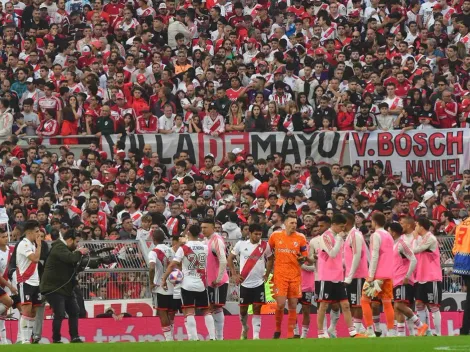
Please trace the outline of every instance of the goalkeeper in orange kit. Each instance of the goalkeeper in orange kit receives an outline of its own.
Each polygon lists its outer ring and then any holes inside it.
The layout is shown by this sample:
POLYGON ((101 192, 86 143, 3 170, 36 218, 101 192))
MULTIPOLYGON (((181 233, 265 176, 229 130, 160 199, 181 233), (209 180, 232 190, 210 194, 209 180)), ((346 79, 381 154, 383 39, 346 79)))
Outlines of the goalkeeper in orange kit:
POLYGON ((287 338, 293 338, 297 320, 296 307, 299 299, 302 295, 301 284, 301 265, 306 262, 313 265, 313 259, 308 257, 307 242, 304 235, 296 231, 297 223, 297 218, 293 216, 287 216, 284 223, 285 229, 272 234, 268 242, 274 254, 268 260, 266 272, 268 277, 274 265, 274 275, 273 279, 276 304, 275 319, 276 317, 276 329, 274 335, 275 339, 280 338, 281 334, 281 328, 285 305, 287 300, 288 306, 288 329, 287 338))

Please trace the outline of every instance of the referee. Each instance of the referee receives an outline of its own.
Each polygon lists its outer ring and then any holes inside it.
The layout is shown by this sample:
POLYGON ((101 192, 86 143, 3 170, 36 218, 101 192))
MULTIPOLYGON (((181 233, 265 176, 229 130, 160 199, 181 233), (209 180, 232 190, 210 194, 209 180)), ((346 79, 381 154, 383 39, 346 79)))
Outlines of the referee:
POLYGON ((62 237, 52 243, 51 249, 45 265, 45 267, 40 286, 41 293, 45 296, 53 311, 53 343, 61 343, 61 325, 66 313, 68 314, 70 341, 72 343, 82 343, 78 331, 78 325, 79 309, 74 291, 75 279, 76 272, 75 269, 76 265, 84 254, 88 253, 88 249, 85 248, 77 249, 78 241, 74 230, 68 230, 62 237))

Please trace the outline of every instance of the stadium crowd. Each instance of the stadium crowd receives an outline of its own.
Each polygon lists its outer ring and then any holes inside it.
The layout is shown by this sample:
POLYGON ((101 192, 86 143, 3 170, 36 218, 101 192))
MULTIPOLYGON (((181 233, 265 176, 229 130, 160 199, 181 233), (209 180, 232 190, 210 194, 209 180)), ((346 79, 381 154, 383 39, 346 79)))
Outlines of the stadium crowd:
POLYGON ((305 132, 338 130, 343 131, 400 130, 437 128, 468 127, 470 103, 469 82, 470 63, 469 0, 393 1, 376 0, 322 1, 216 1, 212 0, 160 1, 119 1, 35 0, 23 1, 3 1, 0 10, 0 96, 0 136, 31 136, 34 143, 59 143, 54 135, 73 136, 61 140, 65 144, 78 144, 77 134, 92 136, 155 133, 202 133, 214 135, 236 131, 260 132, 265 131, 305 132))

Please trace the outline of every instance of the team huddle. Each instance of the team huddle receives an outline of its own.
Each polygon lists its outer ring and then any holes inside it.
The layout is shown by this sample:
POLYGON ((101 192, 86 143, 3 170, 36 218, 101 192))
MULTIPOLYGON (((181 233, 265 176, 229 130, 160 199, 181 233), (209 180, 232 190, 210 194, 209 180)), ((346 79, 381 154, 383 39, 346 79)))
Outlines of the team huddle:
POLYGON ((174 241, 172 248, 164 244, 165 236, 157 229, 153 234, 154 248, 149 255, 150 273, 153 282, 154 304, 160 318, 166 340, 173 340, 173 319, 176 312, 181 309, 185 316, 185 326, 190 340, 198 340, 194 309, 202 310, 210 339, 223 340, 224 320, 223 308, 227 295, 229 278, 227 272, 227 265, 231 270, 233 279, 240 285, 240 319, 242 326, 241 339, 248 339, 248 306, 253 305, 252 326, 253 339, 259 339, 261 327, 261 306, 266 303, 265 282, 271 277, 276 302, 274 338, 280 338, 284 311, 287 305, 287 338, 306 338, 309 332, 310 320, 310 305, 316 300, 318 307, 317 321, 319 338, 336 337, 336 325, 342 312, 351 337, 359 338, 381 336, 380 313, 382 308, 385 316, 388 336, 406 336, 406 326, 410 335, 422 336, 430 334, 429 312, 433 313, 434 335, 441 335, 441 318, 439 307, 442 297, 442 275, 438 242, 435 236, 430 232, 431 222, 425 218, 402 217, 399 222, 387 223, 382 213, 376 212, 371 216, 373 231, 368 248, 362 233, 354 227, 354 216, 349 214, 336 214, 331 218, 324 216, 318 221, 322 234, 308 241, 303 234, 297 232, 297 217, 286 216, 282 229, 274 232, 267 242, 261 240, 262 228, 259 224, 250 224, 248 239, 239 241, 227 256, 224 239, 215 232, 213 220, 204 220, 200 225, 191 225, 188 229, 185 243, 174 241), (172 285, 168 278, 173 269, 180 267, 184 275, 181 285, 172 285), (302 306, 302 324, 298 327, 296 310, 299 302, 302 306), (330 323, 328 327, 324 316, 330 306, 330 323), (205 242, 198 240, 201 232, 205 238, 205 242), (234 263, 238 259, 239 271, 234 263))

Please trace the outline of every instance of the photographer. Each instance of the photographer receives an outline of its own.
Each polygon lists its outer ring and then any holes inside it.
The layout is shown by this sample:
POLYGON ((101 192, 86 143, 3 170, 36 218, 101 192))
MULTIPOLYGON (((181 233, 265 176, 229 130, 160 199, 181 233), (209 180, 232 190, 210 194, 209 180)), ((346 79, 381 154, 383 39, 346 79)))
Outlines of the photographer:
POLYGON ((60 343, 61 339, 61 335, 60 331, 62 322, 67 312, 69 322, 70 343, 81 343, 78 332, 78 323, 79 309, 74 292, 76 269, 76 265, 84 255, 88 253, 88 249, 82 248, 77 250, 78 240, 74 231, 69 230, 60 238, 53 243, 45 265, 44 273, 40 285, 41 293, 45 296, 51 307, 54 313, 53 328, 53 343, 60 343))

